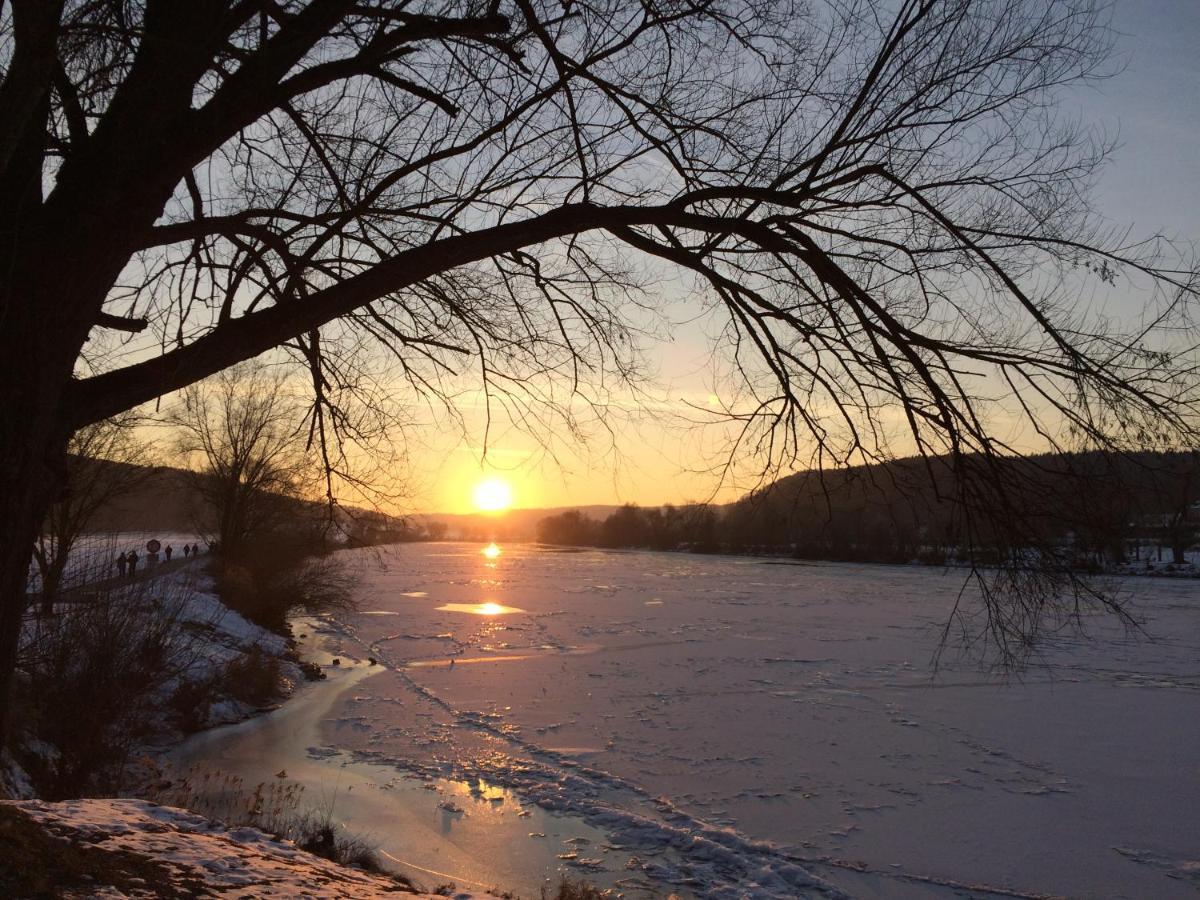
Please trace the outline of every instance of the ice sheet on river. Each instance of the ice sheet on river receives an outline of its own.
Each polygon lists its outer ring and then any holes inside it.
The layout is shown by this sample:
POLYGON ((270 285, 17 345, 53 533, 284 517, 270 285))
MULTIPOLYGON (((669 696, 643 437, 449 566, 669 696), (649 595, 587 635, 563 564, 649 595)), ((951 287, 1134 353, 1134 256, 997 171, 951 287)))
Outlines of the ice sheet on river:
POLYGON ((1131 583, 1150 638, 1130 636, 1106 619, 1089 620, 1090 642, 1059 636, 1019 679, 1001 680, 966 662, 929 668, 942 624, 963 582, 960 573, 918 568, 840 565, 782 566, 746 559, 643 553, 554 553, 513 546, 492 563, 473 545, 434 544, 399 547, 362 582, 363 610, 398 614, 348 616, 342 623, 346 652, 373 656, 388 667, 336 703, 321 736, 329 747, 450 777, 482 776, 550 809, 569 811, 612 835, 604 864, 703 896, 794 896, 833 883, 853 893, 918 896, 954 886, 1029 894, 1193 896, 1197 887, 1200 719, 1200 592, 1192 582, 1141 580, 1131 583), (465 616, 462 609, 486 603, 513 613, 465 616))

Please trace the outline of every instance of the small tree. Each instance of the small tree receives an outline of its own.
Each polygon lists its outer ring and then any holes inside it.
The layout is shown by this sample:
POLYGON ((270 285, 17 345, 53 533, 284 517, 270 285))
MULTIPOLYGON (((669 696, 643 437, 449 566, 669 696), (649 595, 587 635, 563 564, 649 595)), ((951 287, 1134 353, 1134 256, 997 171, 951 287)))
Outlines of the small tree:
POLYGON ((34 546, 33 555, 40 579, 42 612, 49 615, 60 589, 73 549, 101 510, 148 478, 151 470, 143 466, 151 448, 133 434, 134 417, 127 413, 114 418, 87 425, 75 433, 69 445, 65 488, 50 508, 44 527, 34 546))
POLYGON ((192 463, 195 487, 203 508, 201 528, 225 557, 235 559, 246 552, 249 539, 276 531, 303 508, 300 500, 310 468, 303 428, 303 414, 279 373, 240 365, 185 390, 180 406, 168 417, 177 430, 176 448, 192 463))

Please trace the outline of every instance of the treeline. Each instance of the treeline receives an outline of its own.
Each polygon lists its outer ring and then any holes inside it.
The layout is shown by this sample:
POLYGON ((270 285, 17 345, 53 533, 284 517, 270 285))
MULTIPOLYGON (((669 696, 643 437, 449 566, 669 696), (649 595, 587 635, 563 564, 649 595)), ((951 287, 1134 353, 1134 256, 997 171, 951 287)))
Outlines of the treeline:
POLYGON ((351 547, 375 546, 388 544, 444 540, 449 529, 444 523, 436 521, 422 522, 371 511, 353 511, 343 517, 340 527, 345 536, 346 546, 351 547))
POLYGON ((854 561, 947 563, 969 559, 985 563, 1014 550, 1015 539, 1060 555, 1081 568, 1105 567, 1151 558, 1181 565, 1200 538, 1200 456, 1194 453, 1144 453, 1116 455, 1102 453, 1047 455, 995 460, 912 459, 822 472, 806 471, 785 477, 731 504, 649 508, 629 504, 601 521, 573 511, 545 518, 538 524, 538 539, 547 544, 607 547, 633 547, 714 552, 783 554, 798 558, 854 561), (970 471, 972 465, 989 466, 987 473, 970 471))
POLYGON ((591 519, 575 509, 544 518, 537 525, 538 540, 543 543, 570 546, 594 546, 612 548, 637 547, 661 550, 686 549, 696 552, 716 552, 720 550, 720 520, 718 508, 705 504, 643 508, 632 503, 619 508, 603 520, 591 519))

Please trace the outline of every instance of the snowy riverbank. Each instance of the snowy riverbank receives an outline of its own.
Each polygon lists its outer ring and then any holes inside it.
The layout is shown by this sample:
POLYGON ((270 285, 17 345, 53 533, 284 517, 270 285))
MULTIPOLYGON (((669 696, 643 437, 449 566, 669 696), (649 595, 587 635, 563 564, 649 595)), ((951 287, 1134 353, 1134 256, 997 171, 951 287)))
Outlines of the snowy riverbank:
MULTIPOLYGON (((252 828, 227 828, 195 814, 138 800, 82 799, 49 804, 40 801, 0 802, 0 844, 24 852, 24 872, 0 864, 0 893, 17 898, 40 888, 38 896, 129 898, 219 896, 246 899, 262 897, 371 900, 397 896, 398 886, 393 880, 329 862, 252 828), (32 883, 44 873, 29 870, 49 853, 55 857, 44 882, 32 883), (36 824, 38 831, 26 827, 25 822, 36 824)), ((446 894, 403 894, 416 900, 447 897, 482 900, 483 895, 459 891, 446 894)))
MULTIPOLYGON (((37 800, 39 777, 48 778, 62 762, 63 748, 28 732, 18 748, 19 760, 7 754, 0 758, 0 797, 17 798, 0 802, 0 896, 156 897, 219 894, 238 897, 373 897, 394 894, 404 883, 305 853, 297 844, 251 827, 228 827, 216 819, 138 799, 74 799, 53 803, 37 800)), ((170 616, 171 628, 165 646, 179 658, 141 704, 150 720, 138 724, 150 737, 127 751, 142 761, 124 772, 125 790, 140 794, 139 779, 156 799, 177 793, 181 778, 154 762, 180 745, 193 745, 237 722, 250 725, 255 716, 280 712, 304 681, 292 640, 253 624, 221 603, 210 577, 198 566, 179 566, 88 600, 120 607, 123 622, 136 629, 143 616, 170 616), (247 701, 240 680, 258 679, 275 700, 269 708, 247 701), (178 724, 184 711, 188 725, 186 732, 178 724), (192 705, 181 711, 180 697, 192 705)), ((333 677, 298 692, 296 712, 303 716, 331 687, 340 690, 371 668, 367 663, 332 661, 306 634, 307 648, 333 677)), ((93 614, 83 603, 62 603, 53 619, 28 621, 26 645, 56 641, 75 617, 93 614)), ((279 825, 323 828, 311 807, 297 804, 279 825)), ((250 785, 229 822, 246 821, 245 800, 257 790, 250 785)), ((189 798, 205 809, 215 798, 203 788, 189 798)), ((440 894, 465 898, 488 896, 454 889, 440 894)), ((216 772, 214 760, 198 760, 206 772, 216 772)), ((336 827, 331 833, 339 842, 346 839, 336 827)), ((317 623, 299 620, 302 630, 317 623)), ((272 776, 268 787, 284 784, 272 776)))
MULTIPOLYGON (((178 743, 193 732, 244 720, 288 698, 305 678, 289 638, 256 625, 222 603, 202 562, 175 565, 160 576, 149 575, 127 585, 105 586, 103 595, 59 604, 55 617, 27 617, 21 642, 35 670, 26 677, 76 683, 86 689, 105 690, 94 682, 106 679, 112 683, 110 693, 80 696, 79 703, 101 702, 129 719, 111 723, 110 732, 124 727, 137 736, 99 731, 89 736, 96 741, 127 741, 114 756, 122 771, 101 773, 115 785, 133 783, 128 761, 178 743), (127 658, 138 653, 152 660, 127 658), (141 683, 121 685, 123 678, 141 683)), ((52 783, 63 766, 66 739, 87 739, 89 734, 69 734, 71 710, 45 710, 42 723, 26 723, 31 730, 18 736, 15 753, 0 764, 0 795, 24 799, 34 797, 38 781, 52 783)))

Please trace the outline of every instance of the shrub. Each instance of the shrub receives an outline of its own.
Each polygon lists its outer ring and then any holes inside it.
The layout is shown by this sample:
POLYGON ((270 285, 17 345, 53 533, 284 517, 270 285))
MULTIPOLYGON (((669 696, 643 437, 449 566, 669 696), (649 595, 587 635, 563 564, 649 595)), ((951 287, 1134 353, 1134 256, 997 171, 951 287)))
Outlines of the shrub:
POLYGON ((256 707, 266 706, 280 697, 281 667, 278 659, 265 652, 256 644, 245 654, 232 660, 221 675, 220 683, 226 693, 238 700, 256 707))
POLYGON ((311 661, 301 661, 298 665, 303 676, 306 680, 312 682, 326 679, 326 674, 322 668, 318 663, 311 661))
POLYGON ((213 672, 209 677, 181 679, 166 702, 171 724, 186 733, 197 731, 208 725, 208 711, 219 694, 220 675, 213 672))
POLYGON ((160 578, 102 588, 66 606, 60 615, 34 622, 21 649, 20 667, 29 675, 23 682, 29 731, 58 750, 54 758, 43 756, 28 761, 28 767, 43 795, 51 799, 90 792, 111 793, 120 786, 131 750, 161 728, 164 686, 194 666, 200 654, 195 631, 184 626, 183 614, 191 589, 187 583, 160 578))
POLYGON ((341 558, 320 554, 318 545, 299 537, 273 536, 256 541, 252 550, 222 561, 219 577, 219 590, 224 601, 252 622, 281 633, 285 631, 287 615, 295 610, 317 613, 352 607, 352 591, 357 579, 341 558))
POLYGON ((333 819, 331 806, 317 812, 311 811, 297 818, 289 827, 290 837, 304 850, 342 865, 352 866, 376 874, 386 874, 398 879, 399 877, 384 868, 375 850, 361 837, 347 833, 333 819))

